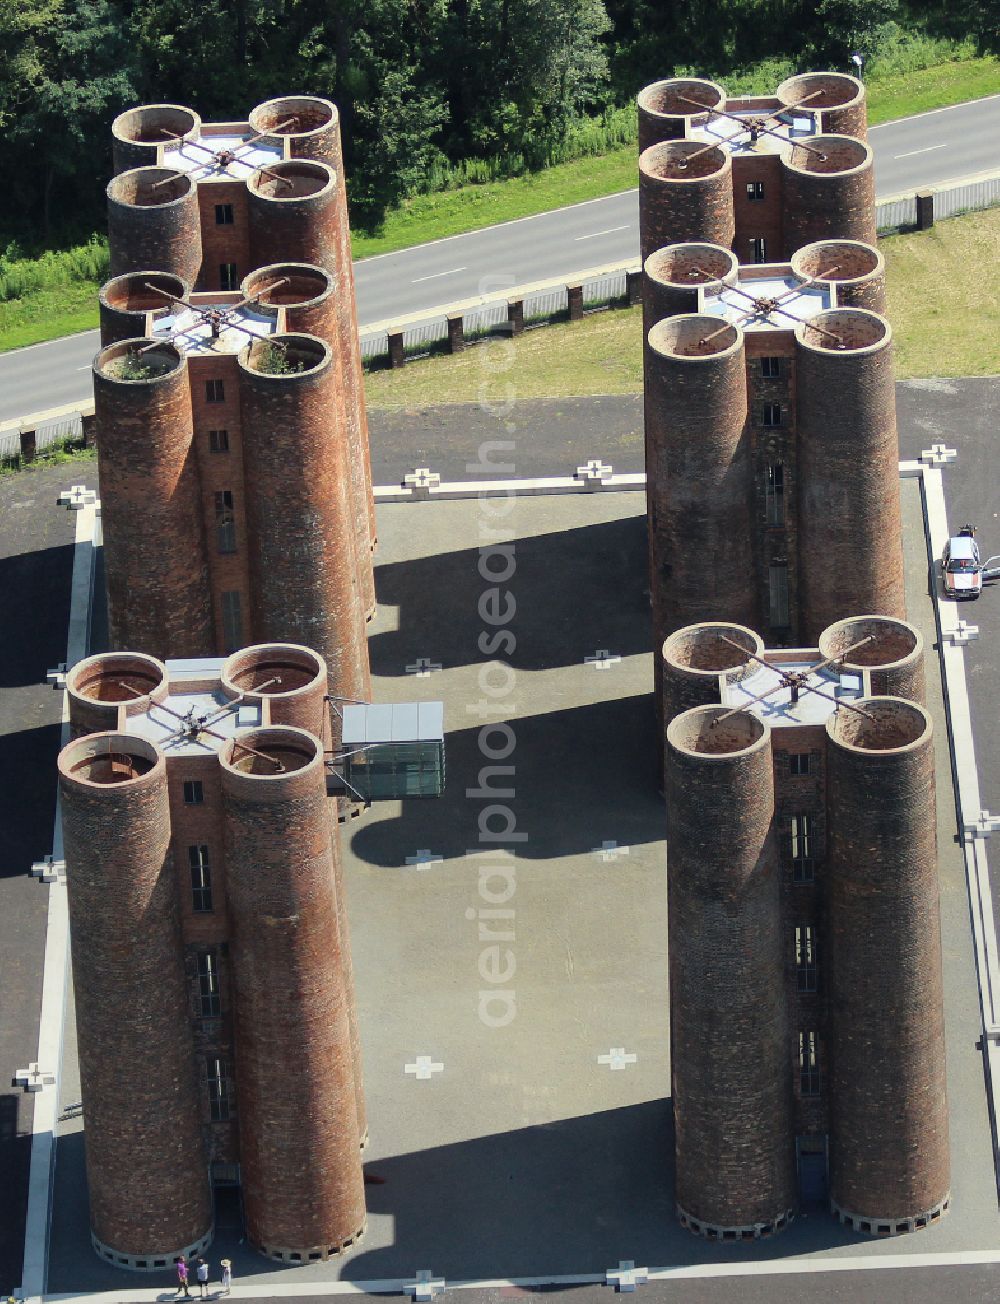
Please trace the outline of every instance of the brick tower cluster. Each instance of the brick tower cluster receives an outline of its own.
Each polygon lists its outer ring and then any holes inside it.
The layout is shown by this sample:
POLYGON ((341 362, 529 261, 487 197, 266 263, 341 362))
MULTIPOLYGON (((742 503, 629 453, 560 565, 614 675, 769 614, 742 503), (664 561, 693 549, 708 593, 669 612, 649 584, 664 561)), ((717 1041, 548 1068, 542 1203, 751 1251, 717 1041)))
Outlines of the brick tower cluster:
POLYGON ((112 642, 118 648, 140 647, 160 657, 226 654, 250 641, 294 641, 319 649, 330 667, 332 692, 344 697, 368 697, 368 666, 363 622, 374 613, 374 508, 338 117, 334 104, 312 97, 283 97, 256 107, 246 123, 207 124, 181 105, 144 105, 120 115, 113 126, 116 175, 107 187, 112 280, 101 291, 102 348, 93 367, 112 642))
POLYGON ((813 643, 826 626, 859 610, 904 617, 892 336, 885 312, 884 260, 875 248, 874 192, 862 85, 852 77, 823 73, 791 78, 772 98, 730 99, 713 83, 684 78, 656 83, 640 93, 640 227, 643 258, 646 461, 654 646, 688 623, 724 618, 765 630, 769 644, 813 643))
POLYGON ((840 621, 821 633, 818 649, 766 652, 758 635, 737 623, 700 623, 675 632, 662 648, 666 733, 665 780, 669 847, 668 890, 672 1068, 676 1137, 676 1198, 679 1217, 692 1231, 721 1241, 754 1238, 782 1230, 798 1210, 828 1200, 834 1214, 858 1233, 892 1235, 930 1225, 948 1211, 950 1187, 931 719, 922 707, 923 655, 921 635, 905 621, 870 615, 840 621))
POLYGON ((59 757, 92 1234, 96 1252, 115 1265, 137 1269, 167 1268, 175 1255, 202 1252, 213 1235, 212 1185, 240 1184, 248 1240, 262 1253, 289 1263, 325 1258, 352 1244, 365 1228, 361 1150, 367 1133, 347 917, 336 834, 327 797, 324 742, 329 736, 326 665, 306 647, 271 643, 247 648, 226 659, 168 662, 133 653, 105 653, 78 663, 67 677, 72 739, 59 757))

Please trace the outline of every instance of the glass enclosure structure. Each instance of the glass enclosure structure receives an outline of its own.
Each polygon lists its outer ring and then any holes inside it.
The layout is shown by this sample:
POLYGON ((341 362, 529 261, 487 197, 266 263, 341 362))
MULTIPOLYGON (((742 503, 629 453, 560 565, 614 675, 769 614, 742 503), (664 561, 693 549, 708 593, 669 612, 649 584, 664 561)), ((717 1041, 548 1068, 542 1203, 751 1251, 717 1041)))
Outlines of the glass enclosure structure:
POLYGON ((367 801, 439 796, 444 788, 445 768, 442 702, 412 703, 344 706, 343 711, 343 774, 348 785, 367 801))

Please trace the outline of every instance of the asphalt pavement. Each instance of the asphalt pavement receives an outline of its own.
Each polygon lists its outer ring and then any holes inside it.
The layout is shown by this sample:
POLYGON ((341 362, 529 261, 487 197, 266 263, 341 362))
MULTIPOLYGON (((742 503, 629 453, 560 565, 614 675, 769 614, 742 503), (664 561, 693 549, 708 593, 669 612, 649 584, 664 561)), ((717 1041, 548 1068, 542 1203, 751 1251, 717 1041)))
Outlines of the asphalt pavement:
MULTIPOLYGON (((434 309, 441 305, 545 279, 571 277, 586 269, 627 262, 638 255, 637 191, 633 190, 356 262, 355 269, 360 326, 434 309)), ((1000 94, 985 99, 930 112, 872 128, 869 136, 875 153, 877 192, 882 198, 997 168, 997 139, 1000 134, 1000 94)), ((90 394, 90 364, 98 343, 94 331, 19 350, 0 358, 0 421, 46 407, 79 402, 90 394)))

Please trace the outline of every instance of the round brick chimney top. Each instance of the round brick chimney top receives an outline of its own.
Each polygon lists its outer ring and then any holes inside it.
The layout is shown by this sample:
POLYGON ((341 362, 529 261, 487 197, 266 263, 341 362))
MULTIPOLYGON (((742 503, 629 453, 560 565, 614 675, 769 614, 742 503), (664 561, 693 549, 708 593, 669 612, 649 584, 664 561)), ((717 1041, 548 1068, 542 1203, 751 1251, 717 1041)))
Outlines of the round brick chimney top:
MULTIPOLYGON (((746 626, 721 622, 703 622, 678 629, 664 641, 662 648, 663 661, 671 668, 692 675, 715 679, 724 672, 746 672, 753 669, 754 664, 749 655, 762 656, 765 649, 761 637, 746 626)), ((726 676, 731 679, 741 678, 741 673, 726 676)))
POLYGON ((859 672, 865 669, 897 669, 923 653, 923 639, 916 627, 901 619, 877 615, 861 615, 836 622, 821 633, 818 644, 822 659, 837 659, 837 664, 850 672, 859 672), (850 648, 854 649, 844 660, 840 659, 842 652, 850 648), (865 639, 871 640, 857 647, 865 639))
POLYGON ((166 144, 173 136, 185 138, 198 138, 201 130, 201 116, 185 106, 162 103, 134 107, 119 114, 112 123, 112 137, 125 142, 150 145, 166 144))
POLYGON ((338 120, 338 109, 330 100, 312 96, 282 96, 262 103, 252 110, 249 116, 249 124, 254 131, 271 135, 276 138, 288 137, 302 137, 321 132, 338 120))
POLYGON ((685 314, 662 320, 649 329, 648 340, 650 350, 664 357, 679 358, 694 361, 715 359, 738 352, 743 347, 743 333, 737 326, 720 322, 718 318, 699 314, 685 314))
POLYGON ((655 251, 646 259, 645 272, 650 279, 665 286, 688 289, 701 285, 731 284, 737 278, 739 269, 738 260, 733 252, 718 245, 692 242, 669 245, 655 251))
POLYGON ((334 189, 336 185, 336 174, 333 168, 322 162, 306 159, 292 159, 272 164, 252 174, 246 183, 251 192, 262 198, 278 202, 286 202, 316 197, 334 189))
POLYGON ((109 182, 106 191, 109 200, 124 207, 149 208, 162 208, 181 203, 192 193, 195 183, 189 175, 167 168, 155 166, 143 166, 120 173, 109 182))
POLYGON ((222 667, 221 679, 224 690, 234 698, 239 696, 279 698, 289 698, 315 689, 317 685, 322 685, 325 692, 327 668, 324 660, 319 654, 304 646, 292 644, 272 643, 247 647, 229 657, 222 667))
POLYGON ((811 174, 843 177, 872 167, 874 157, 871 148, 864 142, 854 137, 844 135, 824 134, 811 137, 805 141, 793 141, 791 150, 785 162, 786 166, 795 171, 811 174))
POLYGON ((76 663, 66 676, 66 686, 70 695, 91 702, 106 704, 124 703, 131 714, 147 711, 150 705, 165 698, 168 691, 168 673, 162 661, 144 654, 111 652, 95 655, 76 663))
POLYGON ((223 769, 254 785, 274 783, 286 780, 290 776, 323 764, 322 744, 316 737, 302 729, 280 726, 245 731, 221 748, 220 761, 223 769))
POLYGON ((776 92, 777 97, 785 107, 799 113, 812 115, 826 109, 852 107, 863 102, 865 98, 865 89, 860 80, 849 74, 834 72, 811 72, 790 77, 779 85, 776 92))
POLYGON ((275 287, 272 291, 263 293, 255 305, 263 311, 280 307, 312 307, 324 301, 334 292, 334 278, 328 271, 314 264, 290 262, 282 262, 263 266, 248 274, 242 282, 241 291, 248 298, 265 291, 270 284, 275 287))
POLYGON ((706 79, 692 78, 673 78, 653 82, 638 92, 637 103, 640 109, 653 118, 670 118, 699 116, 702 111, 689 102, 694 100, 703 105, 705 110, 723 107, 726 96, 724 89, 718 84, 706 79))
POLYGON ((845 353, 858 354, 873 353, 888 346, 892 337, 891 327, 887 319, 876 313, 863 309, 844 308, 823 311, 796 328, 796 337, 801 347, 820 353, 845 353))
POLYGON ((895 697, 870 697, 860 699, 853 704, 857 710, 838 710, 827 719, 826 727, 829 739, 846 750, 859 753, 888 754, 912 750, 925 743, 932 733, 932 720, 927 711, 918 704, 895 697))
POLYGON ((702 142, 689 140, 669 140, 652 145, 641 153, 639 161, 640 173, 656 181, 667 183, 675 182, 684 183, 716 176, 732 168, 731 156, 721 148, 714 146, 707 148, 702 142))
POLYGON ((140 783, 145 777, 164 766, 164 760, 155 746, 146 740, 115 732, 103 732, 83 736, 67 744, 58 757, 58 769, 64 778, 80 785, 98 787, 106 787, 140 783))
POLYGON ((807 244, 791 255, 791 263, 794 273, 804 280, 817 280, 823 283, 849 286, 883 275, 885 270, 884 257, 877 249, 861 241, 849 240, 822 240, 807 244))
POLYGON ((728 707, 707 705, 693 708, 679 715, 669 724, 666 734, 668 744, 679 752, 691 757, 732 759, 755 752, 767 745, 770 730, 762 721, 747 711, 732 712, 728 707))

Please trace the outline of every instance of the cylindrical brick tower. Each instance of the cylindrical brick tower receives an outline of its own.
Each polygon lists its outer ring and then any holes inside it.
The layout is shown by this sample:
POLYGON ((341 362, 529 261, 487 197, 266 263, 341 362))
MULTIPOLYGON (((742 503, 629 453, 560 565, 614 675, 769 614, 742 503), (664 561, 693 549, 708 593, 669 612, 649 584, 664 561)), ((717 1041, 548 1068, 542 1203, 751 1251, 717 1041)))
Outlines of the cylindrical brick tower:
POLYGON ((642 153, 639 162, 640 247, 643 261, 653 252, 667 245, 686 242, 703 242, 731 247, 735 234, 731 155, 719 147, 707 148, 697 141, 677 140, 654 145, 642 153))
POLYGON ((290 160, 272 164, 247 179, 251 260, 255 268, 282 260, 319 265, 336 277, 338 270, 340 213, 337 178, 333 169, 324 163, 307 160, 290 160))
POLYGON ((174 137, 197 140, 201 131, 201 117, 188 107, 171 104, 152 104, 133 107, 118 115, 112 125, 114 171, 116 175, 134 168, 157 165, 160 161, 162 147, 174 137))
MULTIPOLYGON (((743 333, 714 317, 686 315, 662 320, 649 331, 646 370, 647 498, 649 520, 654 647, 659 650, 667 636, 682 626, 722 616, 752 628, 757 624, 753 560, 748 542, 751 538, 752 473, 746 432, 747 399, 743 333)), ((661 657, 653 657, 659 682, 661 657)))
POLYGON ((771 830, 774 799, 770 729, 748 712, 732 714, 717 706, 702 706, 678 715, 667 728, 665 788, 668 828, 668 947, 670 978, 671 1051, 676 1155, 676 1202, 681 1224, 700 1234, 721 1240, 768 1234, 782 1229, 793 1216, 796 1199, 788 1029, 784 993, 778 859, 771 830))
POLYGON ((166 168, 146 166, 118 174, 107 186, 110 269, 112 277, 153 267, 172 274, 192 284, 197 280, 202 260, 201 228, 196 186, 190 176, 166 168))
POLYGON ((147 333, 147 314, 162 316, 170 312, 172 305, 154 290, 158 289, 177 298, 188 298, 191 286, 179 277, 168 273, 152 271, 138 271, 119 276, 105 283, 99 294, 101 340, 102 348, 117 341, 144 337, 147 333))
POLYGON ((365 1229, 365 1205, 350 1036, 321 743, 303 730, 281 727, 251 731, 225 746, 220 756, 225 827, 228 908, 230 913, 241 1162, 248 1239, 266 1256, 295 1261, 329 1257, 353 1243, 365 1229))
POLYGON ((708 113, 701 113, 692 101, 696 101, 707 109, 724 107, 726 95, 722 87, 709 80, 694 78, 672 78, 651 83, 642 89, 637 96, 638 124, 638 141, 640 153, 655 144, 688 136, 692 126, 709 121, 708 113))
POLYGON ((737 258, 730 250, 717 245, 700 243, 673 244, 656 250, 645 260, 643 284, 643 305, 644 333, 648 332, 656 322, 668 316, 698 313, 698 287, 709 286, 717 288, 735 281, 738 276, 739 266, 737 258))
POLYGON ((785 254, 788 258, 802 246, 819 240, 844 239, 874 244, 876 239, 875 187, 872 149, 863 141, 844 135, 821 135, 794 143, 788 155, 782 157, 783 179, 783 229, 785 254))
POLYGON ((98 654, 76 663, 66 676, 72 737, 90 733, 114 731, 118 730, 120 709, 124 706, 126 717, 146 713, 151 705, 163 702, 169 694, 168 672, 161 660, 143 654, 125 652, 98 654))
MULTIPOLYGON (((320 161, 334 168, 337 189, 337 248, 336 305, 340 322, 340 334, 345 391, 352 428, 352 441, 357 437, 362 454, 365 488, 368 506, 370 546, 373 550, 378 540, 370 461, 368 427, 364 391, 364 381, 357 327, 357 317, 346 181, 342 150, 339 111, 331 101, 315 97, 279 97, 257 107, 250 115, 250 123, 257 130, 273 131, 277 139, 287 139, 292 157, 320 161)), ((310 330, 307 326, 288 328, 310 330)))
POLYGON ((92 1237, 96 1252, 119 1267, 166 1269, 175 1255, 202 1252, 212 1237, 212 1205, 200 1121, 200 1101, 183 963, 178 898, 170 850, 170 822, 165 761, 150 742, 115 732, 80 737, 63 748, 58 760, 72 937, 72 956, 92 1237))
POLYGON ((872 695, 898 697, 925 705, 924 645, 922 635, 915 626, 905 621, 882 616, 863 615, 839 621, 822 632, 817 643, 822 658, 836 659, 839 668, 858 674, 866 670, 870 675, 872 695))
MULTIPOLYGON (((340 295, 335 291, 336 279, 332 273, 315 265, 294 263, 276 263, 259 268, 244 279, 242 292, 249 297, 264 291, 258 303, 263 308, 284 306, 286 329, 290 332, 316 335, 334 348, 345 399, 343 430, 349 439, 348 458, 360 600, 366 620, 374 615, 376 602, 369 507, 372 502, 369 465, 367 421, 357 421, 358 407, 345 382, 345 366, 352 365, 342 346, 345 324, 341 320, 340 295), (266 286, 277 286, 272 292, 266 292, 266 286)), ((357 336, 353 318, 346 328, 351 338, 357 336)), ((365 412, 362 387, 360 411, 365 412)))
POLYGON ((885 314, 885 263, 882 254, 873 246, 856 241, 838 240, 825 240, 808 244, 791 255, 791 263, 794 273, 803 279, 836 286, 837 306, 861 308, 885 314))
POLYGON ((192 448, 193 424, 188 366, 174 346, 141 339, 112 344, 97 355, 93 368, 103 527, 111 643, 116 649, 143 648, 156 657, 191 657, 211 653, 215 644, 200 493, 192 448))
MULTIPOLYGON (((331 714, 327 702, 327 669, 322 657, 309 649, 291 644, 267 644, 249 647, 231 656, 223 666, 221 677, 224 690, 229 696, 269 702, 271 724, 306 729, 329 747, 331 736, 331 714)), ((341 946, 340 959, 351 1043, 360 1143, 367 1142, 367 1120, 363 1081, 361 1044, 357 1013, 346 896, 338 838, 334 832, 331 839, 341 946)), ((341 799, 338 808, 350 810, 354 804, 341 799)))
POLYGON ((293 642, 317 649, 328 664, 330 691, 335 697, 368 700, 370 693, 367 644, 361 607, 354 549, 356 532, 347 463, 348 447, 342 430, 331 432, 331 420, 343 419, 335 356, 331 347, 313 335, 275 335, 262 344, 252 345, 239 356, 253 637, 260 641, 293 642), (265 370, 279 349, 282 370, 265 370))
POLYGON ((867 111, 865 87, 859 79, 847 74, 832 72, 813 72, 790 77, 777 88, 776 95, 786 107, 795 109, 796 114, 817 118, 819 131, 855 137, 862 140, 867 140, 867 111))
POLYGON ((886 1236, 934 1223, 948 1209, 950 1180, 940 928, 935 826, 935 792, 931 718, 921 706, 895 698, 862 698, 851 711, 840 710, 828 719, 828 813, 827 902, 830 956, 829 995, 831 1041, 830 1126, 830 1187, 833 1212, 857 1232, 886 1236))
POLYGON ((883 317, 860 309, 842 309, 821 313, 796 331, 796 394, 799 449, 799 571, 800 627, 805 645, 814 645, 825 627, 860 611, 905 618, 895 397, 890 325, 883 317))
POLYGON ((727 682, 737 682, 756 668, 751 656, 762 657, 765 650, 763 641, 758 634, 744 626, 720 622, 704 622, 677 630, 662 645, 662 674, 663 722, 665 728, 678 715, 694 707, 719 704, 719 676, 725 674, 727 682))

